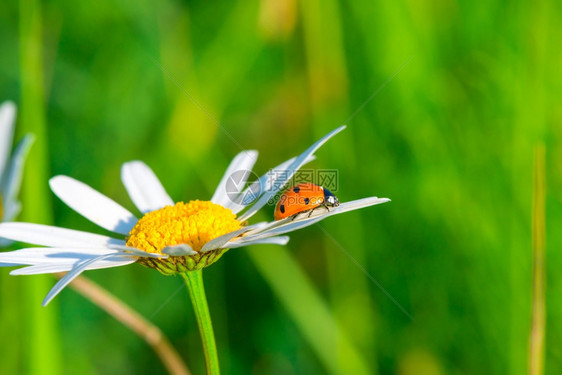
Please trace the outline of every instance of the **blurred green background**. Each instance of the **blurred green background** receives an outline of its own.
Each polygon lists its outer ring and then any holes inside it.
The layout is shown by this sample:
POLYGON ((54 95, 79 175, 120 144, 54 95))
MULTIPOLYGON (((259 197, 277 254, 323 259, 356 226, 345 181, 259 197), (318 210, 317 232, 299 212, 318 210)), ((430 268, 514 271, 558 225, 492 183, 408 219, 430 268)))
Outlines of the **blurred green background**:
MULTIPOLYGON (((136 213, 118 177, 121 163, 140 158, 152 167, 174 200, 209 199, 231 158, 243 148, 261 151, 256 170, 259 174, 306 149, 316 139, 345 122, 349 127, 320 150, 312 167, 339 170, 338 198, 343 201, 374 195, 391 198, 393 202, 336 217, 295 233, 287 247, 257 246, 230 251, 204 274, 224 374, 527 374, 531 326, 533 146, 542 143, 546 146, 546 319, 545 374, 562 373, 561 277, 562 155, 561 3, 550 1, 337 1, 268 0, 237 2, 57 1, 11 0, 0 2, 0 100, 13 100, 19 105, 18 135, 34 129, 39 138, 27 165, 23 198, 26 208, 20 220, 54 223, 61 226, 104 233, 57 200, 47 189, 47 177, 63 173, 84 181, 136 213), (362 266, 414 319, 410 318, 361 270, 362 266)), ((150 374, 166 371, 146 343, 71 289, 66 289, 45 309, 39 304, 55 280, 50 276, 8 277, 9 269, 0 269, 0 373, 81 373, 150 374)), ((162 328, 196 375, 204 372, 200 337, 182 280, 135 265, 85 273, 162 328)), ((274 208, 268 207, 252 221, 270 219, 274 208)))

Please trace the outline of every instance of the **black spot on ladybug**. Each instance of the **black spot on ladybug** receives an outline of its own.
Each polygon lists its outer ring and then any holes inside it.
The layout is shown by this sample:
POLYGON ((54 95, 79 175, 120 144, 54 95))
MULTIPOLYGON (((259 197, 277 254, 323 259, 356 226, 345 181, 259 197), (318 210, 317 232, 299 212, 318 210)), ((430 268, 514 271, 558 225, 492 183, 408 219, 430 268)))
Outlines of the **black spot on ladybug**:
POLYGON ((300 191, 300 187, 296 186, 293 188, 293 192, 295 193, 299 193, 300 191))
POLYGON ((285 213, 285 208, 283 204, 279 206, 281 213, 285 213))
POLYGON ((306 198, 304 199, 305 205, 308 205, 310 203, 310 199, 308 198, 306 198))

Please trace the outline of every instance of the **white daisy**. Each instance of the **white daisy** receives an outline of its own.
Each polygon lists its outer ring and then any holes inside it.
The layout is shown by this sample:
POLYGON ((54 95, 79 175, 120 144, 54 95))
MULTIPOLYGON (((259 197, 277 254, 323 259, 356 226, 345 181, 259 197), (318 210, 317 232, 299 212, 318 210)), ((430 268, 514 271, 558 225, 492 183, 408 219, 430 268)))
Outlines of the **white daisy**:
MULTIPOLYGON (((14 154, 10 157, 13 139, 15 118, 16 114, 16 106, 11 102, 4 102, 0 107, 0 221, 4 222, 13 220, 20 212, 21 206, 17 198, 20 188, 25 158, 34 139, 33 135, 29 134, 24 137, 15 148, 14 154)), ((10 244, 10 242, 0 238, 0 247, 4 247, 10 244)))
MULTIPOLYGON (((314 153, 330 138, 346 127, 342 126, 323 137, 300 155, 281 164, 273 169, 278 173, 265 175, 233 197, 227 190, 229 179, 235 171, 250 171, 256 161, 258 153, 252 150, 239 153, 230 164, 210 201, 173 202, 151 169, 140 161, 127 162, 122 166, 121 179, 132 201, 144 216, 140 220, 125 208, 83 183, 66 176, 56 176, 50 180, 50 186, 54 193, 71 208, 94 223, 118 235, 113 237, 44 225, 25 223, 0 223, 0 237, 46 247, 31 247, 0 254, 0 266, 28 265, 12 271, 11 275, 24 275, 60 272, 68 272, 51 290, 43 302, 44 306, 84 270, 122 266, 136 262, 156 269, 165 274, 175 274, 203 268, 216 261, 229 249, 255 244, 274 244, 285 245, 290 238, 283 234, 311 225, 330 216, 389 201, 389 199, 373 197, 343 203, 329 211, 323 210, 312 211, 310 215, 248 225, 247 221, 280 191, 297 171, 306 163, 314 159, 314 153), (251 203, 247 196, 253 196, 251 203)), ((237 186, 246 185, 249 173, 244 173, 237 186)))

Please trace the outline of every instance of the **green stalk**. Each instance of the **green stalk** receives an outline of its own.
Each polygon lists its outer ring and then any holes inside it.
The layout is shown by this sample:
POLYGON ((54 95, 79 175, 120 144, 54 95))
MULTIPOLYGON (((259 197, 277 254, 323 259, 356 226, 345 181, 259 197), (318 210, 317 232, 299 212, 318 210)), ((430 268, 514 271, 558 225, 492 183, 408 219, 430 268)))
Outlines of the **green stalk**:
POLYGON ((216 375, 220 374, 219 364, 213 328, 203 284, 202 270, 194 270, 181 274, 185 282, 188 289, 195 313, 201 337, 206 365, 208 375, 216 375))
MULTIPOLYGON (((47 128, 45 110, 45 97, 43 80, 42 43, 43 31, 41 2, 37 0, 20 0, 19 7, 21 98, 21 105, 18 116, 17 139, 27 133, 35 133, 36 140, 27 159, 20 198, 22 203, 21 221, 48 224, 52 222, 52 208, 47 183, 49 173, 47 128)), ((19 281, 23 284, 22 302, 24 327, 26 331, 24 338, 24 352, 26 357, 25 372, 34 375, 59 374, 63 372, 61 343, 58 316, 58 306, 56 302, 47 308, 41 307, 41 301, 54 283, 52 277, 45 275, 36 275, 19 281)))
POLYGON ((535 146, 533 205, 533 215, 532 219, 533 237, 533 278, 532 301, 532 318, 530 335, 529 354, 529 375, 542 375, 544 371, 545 333, 546 319, 545 282, 545 184, 545 148, 543 144, 539 144, 535 146))

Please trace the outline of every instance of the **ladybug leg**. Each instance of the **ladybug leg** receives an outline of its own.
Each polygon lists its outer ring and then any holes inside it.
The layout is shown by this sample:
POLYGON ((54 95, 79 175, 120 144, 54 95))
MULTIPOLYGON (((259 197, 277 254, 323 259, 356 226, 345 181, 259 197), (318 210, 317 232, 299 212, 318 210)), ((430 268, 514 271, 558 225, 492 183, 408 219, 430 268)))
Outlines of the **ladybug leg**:
POLYGON ((310 218, 313 212, 320 207, 324 206, 324 207, 328 208, 327 207, 326 205, 321 205, 323 206, 314 207, 316 208, 310 209, 309 215, 308 213, 307 218, 310 218))
POLYGON ((292 216, 291 221, 294 221, 299 215, 308 213, 307 218, 309 218, 312 213, 314 210, 315 209, 312 209, 303 211, 297 213, 292 216))

